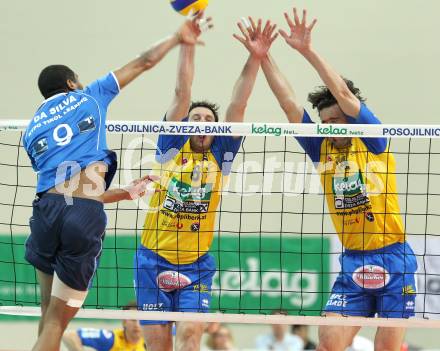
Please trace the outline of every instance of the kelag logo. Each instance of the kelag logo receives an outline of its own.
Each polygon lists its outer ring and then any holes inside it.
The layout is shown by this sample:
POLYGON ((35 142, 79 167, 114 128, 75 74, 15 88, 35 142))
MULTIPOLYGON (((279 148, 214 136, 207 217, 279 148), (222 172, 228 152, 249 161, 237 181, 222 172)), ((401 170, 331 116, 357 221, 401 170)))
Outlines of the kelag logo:
MULTIPOLYGON (((221 310, 229 313, 240 312, 257 314, 268 313, 282 306, 293 314, 296 312, 308 315, 318 315, 326 301, 331 287, 329 279, 330 263, 330 239, 325 237, 294 237, 287 235, 273 237, 269 234, 262 234, 237 236, 225 233, 220 240, 215 238, 210 252, 217 260, 217 272, 213 282, 211 312, 221 310), (238 243, 243 249, 237 252, 238 243)), ((138 239, 124 232, 111 235, 105 239, 99 268, 93 282, 93 286, 89 292, 85 305, 94 307, 97 301, 104 306, 116 306, 134 298, 133 287, 133 274, 118 274, 118 267, 133 267, 133 250, 137 247, 138 239)), ((33 307, 39 299, 39 289, 35 289, 36 279, 33 267, 27 264, 20 264, 22 258, 13 265, 9 245, 0 245, 0 257, 7 258, 6 262, 0 262, 0 273, 6 282, 0 286, 0 304, 6 305, 15 299, 33 307), (21 277, 19 282, 15 277, 21 277)), ((174 272, 171 276, 167 274, 161 282, 171 289, 187 284, 188 280, 174 272)), ((27 235, 14 235, 14 241, 17 245, 16 257, 24 257, 24 245, 27 235)), ((162 310, 162 304, 151 303, 143 306, 143 310, 162 310)), ((201 284, 190 289, 197 294, 206 292, 207 286, 201 284)), ((10 238, 9 234, 4 235, 0 234, 0 239, 4 242, 10 238)), ((8 318, 0 316, 1 321, 8 318)))
POLYGON ((229 236, 223 236, 220 240, 214 239, 210 252, 217 260, 217 272, 213 279, 212 292, 213 292, 211 309, 215 311, 220 310, 230 313, 249 313, 253 314, 270 313, 281 306, 292 314, 296 312, 307 315, 318 315, 327 300, 330 289, 329 274, 324 273, 330 269, 330 255, 321 253, 330 251, 330 240, 326 238, 304 238, 285 236, 281 238, 268 235, 254 235, 245 237, 229 236), (245 250, 237 252, 239 242, 245 250))
POLYGON ((271 134, 276 136, 280 136, 282 131, 281 128, 267 127, 267 125, 265 124, 261 127, 256 127, 253 123, 252 126, 252 134, 271 134))
POLYGON ((320 125, 317 125, 317 134, 320 135, 346 135, 348 134, 348 130, 345 128, 339 128, 331 126, 331 125, 327 127, 324 127, 320 125))

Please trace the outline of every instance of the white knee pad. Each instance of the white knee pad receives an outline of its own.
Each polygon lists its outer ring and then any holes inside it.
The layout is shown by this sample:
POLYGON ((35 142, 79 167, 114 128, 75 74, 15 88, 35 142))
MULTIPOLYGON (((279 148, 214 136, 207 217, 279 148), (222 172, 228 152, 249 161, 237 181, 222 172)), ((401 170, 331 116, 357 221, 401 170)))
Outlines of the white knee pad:
POLYGON ((54 275, 52 287, 51 295, 56 297, 66 302, 67 306, 75 308, 80 308, 83 304, 87 296, 88 291, 79 291, 71 288, 61 281, 55 271, 54 275))

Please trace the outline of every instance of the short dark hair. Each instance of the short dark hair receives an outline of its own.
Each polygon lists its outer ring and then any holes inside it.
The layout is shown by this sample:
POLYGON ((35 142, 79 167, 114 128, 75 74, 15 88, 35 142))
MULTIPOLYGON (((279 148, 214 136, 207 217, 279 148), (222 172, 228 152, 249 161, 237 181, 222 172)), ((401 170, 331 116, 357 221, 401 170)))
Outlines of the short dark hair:
MULTIPOLYGON (((312 92, 308 96, 308 101, 312 104, 313 108, 318 110, 319 112, 324 109, 332 106, 337 104, 337 100, 332 94, 327 86, 319 86, 312 92)), ((350 80, 343 78, 347 85, 350 91, 362 102, 366 101, 361 95, 360 90, 354 86, 354 83, 350 80)))
POLYGON ((69 90, 67 83, 67 79, 68 80, 76 81, 75 73, 68 67, 64 65, 50 65, 42 70, 39 76, 38 81, 38 86, 41 93, 46 99, 50 97, 59 93, 65 92, 69 90))
POLYGON ((219 120, 219 118, 218 113, 220 108, 219 105, 210 102, 206 100, 201 100, 199 101, 193 101, 191 104, 188 114, 194 109, 199 107, 203 107, 209 109, 213 114, 215 118, 215 121, 218 122, 219 120))

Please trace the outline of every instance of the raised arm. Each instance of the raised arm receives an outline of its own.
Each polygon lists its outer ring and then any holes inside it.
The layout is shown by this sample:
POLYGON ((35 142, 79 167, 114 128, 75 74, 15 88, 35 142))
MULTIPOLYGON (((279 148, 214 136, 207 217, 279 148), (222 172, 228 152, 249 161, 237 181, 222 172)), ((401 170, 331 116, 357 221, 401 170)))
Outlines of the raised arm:
POLYGON ((144 72, 152 68, 164 58, 169 51, 179 44, 183 44, 194 45, 199 43, 197 37, 194 36, 192 27, 193 27, 195 21, 199 20, 203 13, 199 13, 197 16, 190 20, 186 20, 180 27, 177 32, 163 39, 152 45, 149 49, 121 68, 113 72, 118 80, 121 89, 130 83, 144 72))
POLYGON ((293 89, 286 78, 282 73, 271 55, 268 54, 262 61, 262 68, 269 85, 271 89, 278 101, 281 107, 285 113, 290 123, 301 123, 303 117, 304 109, 301 104, 297 101, 297 98, 293 89))
MULTIPOLYGON (((176 84, 173 100, 167 112, 166 117, 166 121, 180 121, 187 116, 191 102, 191 91, 194 75, 194 70, 195 44, 182 44, 180 51, 176 84)), ((188 35, 191 35, 194 39, 195 42, 201 34, 200 23, 203 19, 203 12, 200 12, 187 27, 188 35)), ((212 29, 212 18, 210 17, 206 19, 207 27, 212 29)))
POLYGON ((242 122, 248 101, 254 87, 261 61, 267 54, 270 47, 277 37, 277 34, 273 34, 275 27, 270 24, 268 20, 263 30, 262 27, 262 20, 258 20, 257 26, 251 17, 249 22, 245 21, 246 27, 241 23, 237 24, 243 36, 234 34, 234 37, 244 45, 250 54, 239 78, 234 87, 231 102, 227 110, 225 122, 242 122))
POLYGON ((329 89, 337 101, 339 106, 346 115, 353 117, 357 117, 360 111, 361 103, 357 97, 350 91, 342 77, 315 51, 312 46, 311 33, 317 21, 315 18, 309 26, 307 22, 307 11, 303 9, 303 17, 300 21, 296 7, 293 10, 293 19, 286 13, 284 14, 288 25, 290 29, 290 34, 282 30, 278 31, 285 40, 287 44, 299 52, 304 57, 305 57, 318 73, 324 83, 329 89))
POLYGON ((194 74, 194 67, 195 45, 182 44, 180 51, 176 84, 172 103, 167 112, 166 117, 166 121, 180 121, 187 116, 191 102, 191 91, 194 74))

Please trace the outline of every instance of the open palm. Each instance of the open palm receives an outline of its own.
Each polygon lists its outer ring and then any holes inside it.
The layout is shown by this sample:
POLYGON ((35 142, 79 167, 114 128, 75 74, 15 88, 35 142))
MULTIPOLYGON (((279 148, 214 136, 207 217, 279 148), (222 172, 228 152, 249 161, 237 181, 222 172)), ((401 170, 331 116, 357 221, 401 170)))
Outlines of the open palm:
POLYGON ((265 57, 268 53, 272 44, 276 39, 279 33, 274 33, 277 25, 272 25, 270 21, 266 22, 264 29, 262 27, 262 20, 260 19, 258 20, 258 24, 256 24, 252 17, 249 17, 250 22, 249 26, 245 28, 241 22, 237 24, 243 36, 241 36, 234 34, 233 36, 244 45, 250 54, 260 59, 265 57))
POLYGON ((182 25, 179 29, 179 36, 182 43, 191 45, 200 44, 204 43, 198 39, 202 33, 201 25, 203 21, 205 27, 209 29, 213 27, 211 16, 204 20, 204 13, 205 12, 201 11, 196 14, 188 18, 182 25))
POLYGON ((290 34, 289 34, 283 30, 279 31, 280 35, 284 38, 288 45, 300 52, 304 52, 311 49, 312 43, 312 37, 311 33, 317 21, 315 18, 309 26, 307 23, 307 11, 303 9, 303 17, 301 21, 300 20, 295 7, 293 10, 293 21, 288 13, 284 13, 287 23, 290 29, 290 34))

